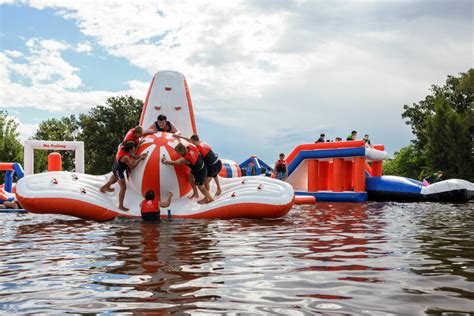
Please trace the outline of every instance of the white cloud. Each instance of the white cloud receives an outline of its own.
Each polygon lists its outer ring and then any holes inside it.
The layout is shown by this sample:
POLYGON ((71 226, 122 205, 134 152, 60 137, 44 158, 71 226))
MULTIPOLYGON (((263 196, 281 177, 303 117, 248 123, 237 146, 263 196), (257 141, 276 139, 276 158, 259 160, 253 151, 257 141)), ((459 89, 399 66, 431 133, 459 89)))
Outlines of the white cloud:
MULTIPOLYGON (((448 74, 455 74, 472 67, 472 1, 459 1, 454 6, 441 1, 392 3, 362 2, 276 1, 195 1, 191 2, 103 1, 99 3, 79 1, 71 2, 42 0, 25 2, 39 9, 54 8, 57 14, 76 23, 81 32, 96 41, 79 43, 74 49, 89 54, 93 45, 103 47, 110 55, 126 58, 131 64, 152 73, 165 69, 179 70, 186 75, 199 119, 226 127, 229 132, 245 137, 260 135, 253 141, 267 152, 273 152, 276 143, 311 141, 323 130, 330 137, 343 136, 352 129, 368 131, 375 140, 380 139, 396 150, 409 142, 410 134, 400 117, 403 104, 417 101, 426 95, 431 84, 442 84, 448 74)), ((71 108, 79 110, 102 101, 112 93, 105 91, 80 92, 81 82, 76 68, 61 59, 61 51, 71 49, 66 43, 33 39, 26 42, 32 51, 26 64, 13 63, 11 53, 1 54, 0 75, 16 72, 33 81, 33 88, 7 81, 7 87, 13 92, 5 99, 14 103, 58 109, 71 108), (43 83, 56 77, 54 87, 43 83)), ((143 98, 149 85, 125 77, 132 95, 143 98)))

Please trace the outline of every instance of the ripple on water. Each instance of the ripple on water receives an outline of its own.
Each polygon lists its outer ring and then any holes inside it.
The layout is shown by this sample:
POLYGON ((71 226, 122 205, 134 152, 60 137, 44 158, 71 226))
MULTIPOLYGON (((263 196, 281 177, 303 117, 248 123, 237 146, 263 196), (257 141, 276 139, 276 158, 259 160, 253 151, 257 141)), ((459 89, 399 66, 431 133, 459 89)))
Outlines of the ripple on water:
POLYGON ((212 313, 281 314, 289 315, 326 314, 338 315, 357 314, 387 315, 400 314, 440 314, 458 311, 460 315, 474 311, 474 211, 471 204, 457 205, 426 203, 319 203, 314 206, 296 206, 285 218, 274 220, 175 220, 154 225, 143 224, 139 221, 125 220, 98 223, 57 216, 26 214, 1 214, 0 243, 0 311, 8 313, 71 313, 152 312, 207 314, 212 313))

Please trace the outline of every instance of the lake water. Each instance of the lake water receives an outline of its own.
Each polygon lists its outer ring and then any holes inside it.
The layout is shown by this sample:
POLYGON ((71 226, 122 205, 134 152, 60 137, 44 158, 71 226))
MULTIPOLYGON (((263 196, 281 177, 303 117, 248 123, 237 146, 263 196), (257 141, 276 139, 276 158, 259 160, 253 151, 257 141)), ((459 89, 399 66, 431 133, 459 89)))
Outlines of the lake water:
POLYGON ((0 214, 0 314, 53 313, 127 314, 153 313, 202 314, 223 313, 303 315, 313 314, 336 315, 469 315, 474 312, 474 204, 388 203, 319 203, 314 206, 295 206, 285 218, 274 220, 175 220, 158 224, 143 224, 139 221, 122 220, 100 223, 60 216, 28 214, 0 214))

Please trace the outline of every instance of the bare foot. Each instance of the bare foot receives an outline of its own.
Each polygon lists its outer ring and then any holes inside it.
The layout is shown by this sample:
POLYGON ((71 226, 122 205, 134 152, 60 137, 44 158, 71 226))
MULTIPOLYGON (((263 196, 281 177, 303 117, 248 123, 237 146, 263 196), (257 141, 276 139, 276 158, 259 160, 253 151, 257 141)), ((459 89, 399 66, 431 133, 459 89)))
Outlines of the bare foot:
POLYGON ((220 189, 218 189, 215 194, 215 196, 219 196, 222 192, 220 189))
POLYGON ((187 198, 189 198, 190 199, 197 198, 200 196, 196 193, 195 193, 187 198))
POLYGON ((101 187, 100 190, 102 193, 106 193, 106 188, 105 187, 101 187))
POLYGON ((113 192, 116 190, 113 188, 109 187, 105 189, 107 192, 113 192))
POLYGON ((123 206, 119 206, 119 209, 123 211, 129 211, 129 209, 123 206))
POLYGON ((203 204, 207 204, 214 201, 213 199, 207 200, 209 199, 204 198, 203 199, 198 201, 197 203, 202 205, 203 204))

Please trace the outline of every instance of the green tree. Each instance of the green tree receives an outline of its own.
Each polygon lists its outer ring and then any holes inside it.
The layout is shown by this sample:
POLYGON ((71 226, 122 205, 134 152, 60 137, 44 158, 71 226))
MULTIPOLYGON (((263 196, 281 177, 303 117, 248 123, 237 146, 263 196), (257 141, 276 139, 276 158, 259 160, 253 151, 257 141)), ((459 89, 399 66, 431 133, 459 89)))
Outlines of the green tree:
MULTIPOLYGON (((418 169, 413 172, 422 175, 438 170, 442 170, 446 178, 460 178, 474 180, 474 158, 472 154, 472 142, 471 133, 474 128, 474 68, 465 73, 461 73, 459 77, 449 76, 444 86, 433 85, 431 89, 432 93, 423 100, 410 106, 405 105, 402 116, 411 127, 415 138, 413 142, 413 150, 424 158, 424 163, 414 166, 418 169)), ((389 169, 396 166, 394 163, 389 169)))
POLYGON ((23 162, 23 147, 19 139, 18 124, 15 120, 9 117, 7 111, 0 111, 0 162, 23 162))
POLYGON ((424 170, 425 160, 422 154, 416 150, 414 144, 410 144, 394 154, 394 159, 390 160, 384 161, 383 166, 383 173, 386 175, 394 175, 403 176, 416 179, 420 179, 424 170))
POLYGON ((86 114, 81 114, 79 118, 79 124, 81 128, 81 138, 85 143, 85 148, 86 172, 93 174, 102 174, 110 172, 117 148, 127 131, 138 124, 143 105, 143 101, 134 98, 130 96, 109 98, 105 105, 96 106, 86 114))
MULTIPOLYGON (((80 129, 79 122, 74 114, 68 117, 63 117, 60 119, 49 119, 40 123, 39 127, 33 138, 37 140, 66 141, 73 141, 80 140, 80 129)), ((35 172, 42 172, 47 170, 47 155, 55 150, 49 151, 35 151, 35 172)), ((75 170, 74 151, 57 151, 62 155, 63 170, 75 170)))

